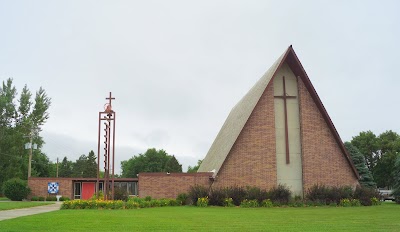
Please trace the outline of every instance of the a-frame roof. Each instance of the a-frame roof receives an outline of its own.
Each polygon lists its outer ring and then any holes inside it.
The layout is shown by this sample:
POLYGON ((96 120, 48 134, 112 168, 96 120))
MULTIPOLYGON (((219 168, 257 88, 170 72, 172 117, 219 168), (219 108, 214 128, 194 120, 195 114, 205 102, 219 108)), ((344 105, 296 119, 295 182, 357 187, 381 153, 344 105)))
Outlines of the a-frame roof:
POLYGON ((358 180, 359 175, 347 151, 344 146, 342 141, 327 112, 315 90, 291 45, 289 47, 268 70, 249 91, 234 107, 231 111, 222 127, 199 168, 198 172, 214 172, 213 176, 215 177, 218 173, 238 137, 266 88, 271 83, 276 72, 286 62, 289 66, 295 75, 300 77, 318 108, 342 152, 352 169, 358 180))

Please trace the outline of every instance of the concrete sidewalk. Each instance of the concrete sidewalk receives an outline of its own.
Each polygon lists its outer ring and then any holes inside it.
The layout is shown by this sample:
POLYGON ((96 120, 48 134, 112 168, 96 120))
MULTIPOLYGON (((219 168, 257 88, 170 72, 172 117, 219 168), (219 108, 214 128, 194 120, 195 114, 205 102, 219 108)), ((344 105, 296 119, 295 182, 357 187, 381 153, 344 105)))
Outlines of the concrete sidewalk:
POLYGON ((27 208, 18 209, 6 210, 1 210, 0 213, 0 221, 19 217, 37 214, 54 211, 59 210, 61 206, 62 202, 57 202, 54 204, 46 205, 27 208))

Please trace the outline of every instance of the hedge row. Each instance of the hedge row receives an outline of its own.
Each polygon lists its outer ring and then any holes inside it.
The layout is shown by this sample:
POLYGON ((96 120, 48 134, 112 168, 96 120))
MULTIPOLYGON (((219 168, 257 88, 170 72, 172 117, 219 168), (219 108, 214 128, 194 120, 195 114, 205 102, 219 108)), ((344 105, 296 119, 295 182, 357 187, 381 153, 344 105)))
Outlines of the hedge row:
MULTIPOLYGON (((262 205, 266 200, 270 200, 274 206, 287 205, 294 206, 299 205, 340 205, 342 199, 357 199, 361 205, 368 206, 373 205, 373 199, 379 199, 379 193, 374 189, 362 187, 357 187, 354 191, 350 186, 336 187, 329 187, 322 185, 316 185, 307 190, 304 200, 299 196, 293 196, 290 190, 285 185, 280 185, 268 191, 267 191, 254 187, 240 187, 218 188, 209 190, 202 186, 192 186, 187 196, 193 205, 197 205, 198 199, 207 200, 207 205, 222 206, 226 206, 227 199, 231 199, 233 205, 240 206, 245 201, 256 201, 258 205, 262 205)), ((202 201, 200 205, 205 205, 202 201)))
POLYGON ((133 209, 142 208, 159 207, 172 206, 176 206, 181 205, 174 199, 152 199, 148 200, 140 198, 131 198, 127 201, 117 200, 80 200, 64 201, 60 209, 133 209))

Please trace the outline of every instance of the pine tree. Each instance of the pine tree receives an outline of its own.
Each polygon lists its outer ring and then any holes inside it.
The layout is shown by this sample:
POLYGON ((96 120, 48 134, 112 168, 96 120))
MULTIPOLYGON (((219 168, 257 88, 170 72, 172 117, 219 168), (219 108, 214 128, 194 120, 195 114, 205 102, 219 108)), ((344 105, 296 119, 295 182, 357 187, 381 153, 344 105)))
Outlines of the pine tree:
POLYGON ((165 166, 165 172, 174 173, 182 173, 182 166, 175 157, 174 154, 167 162, 165 166))
POLYGON ((72 172, 73 174, 72 167, 72 162, 70 161, 68 161, 67 157, 64 157, 63 161, 62 161, 60 166, 59 169, 59 177, 72 177, 72 172))
POLYGON ((360 176, 360 180, 359 181, 362 186, 369 187, 376 187, 376 184, 371 173, 367 167, 365 159, 363 155, 358 149, 349 142, 346 142, 344 145, 349 153, 354 164, 360 176))
POLYGON ((97 177, 97 164, 96 160, 97 158, 93 150, 91 150, 88 155, 87 157, 87 161, 86 168, 84 172, 84 177, 97 177))

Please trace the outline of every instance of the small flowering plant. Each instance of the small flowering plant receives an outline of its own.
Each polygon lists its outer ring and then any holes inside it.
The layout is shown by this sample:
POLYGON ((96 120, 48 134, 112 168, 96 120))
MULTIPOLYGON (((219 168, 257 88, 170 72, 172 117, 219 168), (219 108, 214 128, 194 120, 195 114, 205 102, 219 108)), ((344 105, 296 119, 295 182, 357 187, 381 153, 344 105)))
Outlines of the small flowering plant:
POLYGON ((197 202, 197 206, 200 207, 207 207, 209 202, 208 196, 206 197, 198 198, 197 202))
POLYGON ((233 199, 231 198, 225 198, 223 203, 225 207, 234 207, 235 206, 233 202, 233 199))

